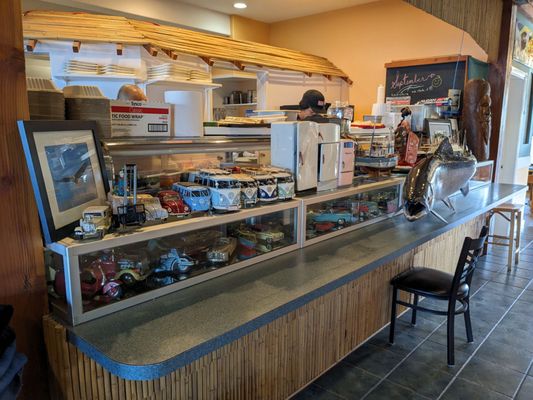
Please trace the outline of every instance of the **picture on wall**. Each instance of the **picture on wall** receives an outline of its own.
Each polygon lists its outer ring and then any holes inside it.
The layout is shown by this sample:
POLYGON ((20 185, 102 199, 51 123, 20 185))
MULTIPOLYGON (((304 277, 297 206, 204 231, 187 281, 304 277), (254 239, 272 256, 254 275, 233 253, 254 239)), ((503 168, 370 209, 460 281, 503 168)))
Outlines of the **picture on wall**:
POLYGON ((515 34, 513 50, 513 59, 522 63, 530 67, 533 67, 533 25, 525 17, 518 13, 515 29, 515 34))
POLYGON ((19 130, 39 212, 45 243, 57 241, 71 234, 78 223, 84 209, 89 206, 105 204, 108 186, 101 149, 96 138, 96 123, 88 121, 19 121, 19 130))

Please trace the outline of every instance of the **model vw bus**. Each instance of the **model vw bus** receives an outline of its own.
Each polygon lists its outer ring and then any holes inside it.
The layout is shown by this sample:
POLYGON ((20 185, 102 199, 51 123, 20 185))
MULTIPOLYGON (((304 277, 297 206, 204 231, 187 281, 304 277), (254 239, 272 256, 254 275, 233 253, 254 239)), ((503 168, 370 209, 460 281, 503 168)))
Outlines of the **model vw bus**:
POLYGON ((255 175, 254 178, 258 184, 258 197, 260 202, 270 202, 278 200, 278 191, 276 179, 275 177, 269 174, 262 175, 255 175))
POLYGON ((278 195, 278 200, 289 200, 295 198, 295 183, 293 177, 291 173, 281 168, 273 167, 268 167, 264 170, 276 178, 277 183, 278 195))
POLYGON ((213 175, 206 178, 207 183, 211 196, 211 205, 213 209, 224 211, 235 211, 241 208, 240 194, 241 190, 239 181, 230 175, 213 175))
POLYGON ((195 183, 187 182, 177 182, 172 185, 172 189, 178 192, 183 200, 189 208, 191 212, 197 212, 208 211, 210 208, 210 194, 209 189, 205 187, 195 183))
POLYGON ((230 172, 226 170, 215 168, 205 168, 199 170, 197 175, 196 176, 195 182, 199 183, 205 186, 209 185, 208 184, 208 179, 209 177, 219 175, 217 176, 224 175, 230 175, 230 172))
POLYGON ((233 174, 232 176, 237 179, 240 184, 241 188, 241 204, 243 208, 246 208, 255 206, 258 200, 257 196, 258 194, 258 185, 255 179, 249 175, 243 174, 233 174))

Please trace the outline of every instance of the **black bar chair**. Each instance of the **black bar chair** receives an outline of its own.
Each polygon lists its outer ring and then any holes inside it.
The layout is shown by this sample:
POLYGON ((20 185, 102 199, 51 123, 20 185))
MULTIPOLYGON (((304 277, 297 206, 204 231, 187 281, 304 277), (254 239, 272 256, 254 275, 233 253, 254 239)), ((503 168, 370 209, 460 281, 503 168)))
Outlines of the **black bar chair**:
POLYGON ((467 339, 469 343, 473 342, 473 338, 469 307, 470 287, 474 271, 488 234, 488 229, 485 225, 481 231, 479 239, 465 238, 454 275, 430 268, 413 268, 398 275, 391 280, 393 291, 389 342, 393 345, 394 339, 397 303, 412 309, 411 323, 415 326, 417 311, 429 312, 434 314, 447 316, 447 359, 450 366, 454 366, 454 325, 455 315, 464 314, 467 339), (429 308, 418 305, 419 295, 449 302, 447 311, 429 308), (412 304, 398 299, 398 289, 414 295, 412 304), (456 302, 460 302, 460 306, 456 308, 456 302))

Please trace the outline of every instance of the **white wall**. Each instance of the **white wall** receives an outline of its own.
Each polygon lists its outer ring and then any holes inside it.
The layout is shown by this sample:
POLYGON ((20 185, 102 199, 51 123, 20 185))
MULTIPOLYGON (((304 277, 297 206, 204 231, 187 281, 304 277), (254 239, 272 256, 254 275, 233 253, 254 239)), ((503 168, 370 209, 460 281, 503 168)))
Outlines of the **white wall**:
POLYGON ((104 14, 119 15, 143 20, 147 20, 185 27, 228 36, 231 34, 231 25, 229 15, 182 3, 175 0, 22 0, 23 11, 34 9, 48 9, 68 11, 77 10, 82 10, 104 14))

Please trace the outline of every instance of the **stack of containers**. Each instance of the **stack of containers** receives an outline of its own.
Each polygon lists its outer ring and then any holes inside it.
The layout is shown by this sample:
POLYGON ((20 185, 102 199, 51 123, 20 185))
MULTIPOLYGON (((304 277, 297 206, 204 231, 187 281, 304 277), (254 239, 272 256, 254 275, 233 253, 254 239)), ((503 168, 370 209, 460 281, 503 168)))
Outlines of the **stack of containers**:
POLYGON ((110 100, 105 97, 98 87, 94 86, 65 86, 63 90, 65 98, 66 110, 66 119, 71 120, 91 120, 96 121, 98 129, 97 135, 101 138, 111 138, 111 121, 110 100))
POLYGON ((35 78, 30 77, 26 78, 28 97, 30 117, 31 120, 65 120, 65 102, 63 92, 57 88, 51 80, 42 78, 35 78))

